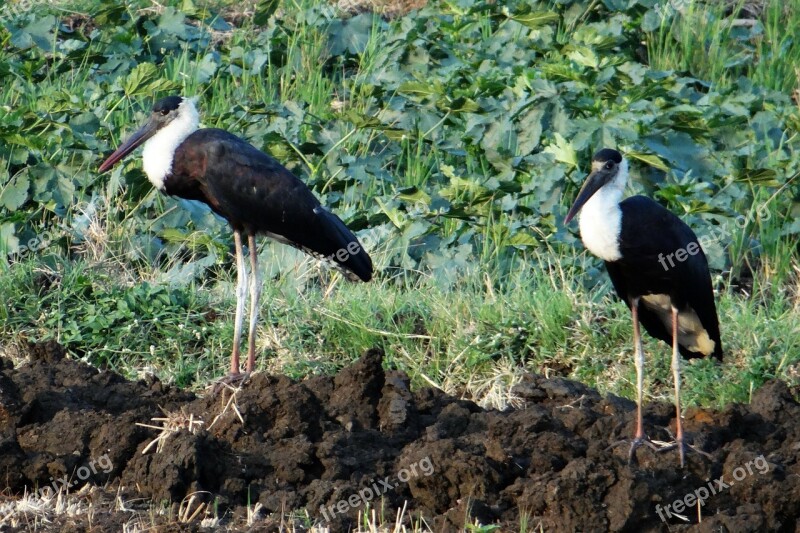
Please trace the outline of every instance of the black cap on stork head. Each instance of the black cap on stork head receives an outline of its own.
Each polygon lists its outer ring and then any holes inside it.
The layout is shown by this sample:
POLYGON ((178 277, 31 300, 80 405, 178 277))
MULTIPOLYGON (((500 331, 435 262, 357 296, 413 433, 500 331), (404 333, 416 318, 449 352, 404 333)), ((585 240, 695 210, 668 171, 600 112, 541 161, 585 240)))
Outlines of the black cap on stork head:
POLYGON ((676 444, 665 449, 679 448, 681 466, 683 466, 685 449, 680 404, 680 354, 689 359, 710 356, 722 360, 722 347, 712 285, 706 258, 695 234, 682 220, 656 202, 644 196, 633 196, 622 200, 628 177, 628 166, 624 157, 616 150, 606 148, 597 152, 592 159, 591 170, 565 219, 565 225, 578 214, 581 239, 589 251, 603 260, 617 294, 628 306, 632 313, 637 375, 637 427, 628 458, 633 462, 637 447, 643 443, 654 446, 644 434, 642 414, 642 398, 644 358, 639 327, 640 322, 651 335, 673 345, 672 366, 675 390, 676 414, 676 444))
POLYGON ((100 173, 107 171, 136 148, 144 144, 143 163, 145 172, 150 180, 158 189, 163 190, 163 182, 174 152, 181 143, 199 127, 199 115, 193 99, 176 96, 170 96, 157 101, 154 106, 146 123, 126 140, 112 155, 108 157, 98 169, 100 173))
POLYGON ((564 223, 568 224, 589 200, 602 188, 607 186, 606 194, 614 195, 619 194, 620 200, 628 179, 628 172, 627 163, 617 150, 606 148, 597 152, 592 159, 591 171, 566 217, 564 223))
POLYGON ((373 269, 371 258, 356 237, 338 217, 323 207, 307 186, 273 158, 240 138, 226 131, 212 128, 199 129, 199 115, 193 100, 176 95, 157 100, 146 123, 126 140, 98 169, 104 173, 138 147, 143 145, 143 170, 155 187, 166 194, 203 202, 228 221, 233 228, 238 278, 236 291, 237 301, 231 367, 231 375, 239 375, 239 348, 247 286, 247 277, 243 252, 243 235, 247 237, 251 265, 249 338, 246 371, 251 373, 255 365, 255 332, 261 286, 258 269, 255 236, 260 233, 297 248, 342 270, 349 279, 367 281, 371 280, 373 269))

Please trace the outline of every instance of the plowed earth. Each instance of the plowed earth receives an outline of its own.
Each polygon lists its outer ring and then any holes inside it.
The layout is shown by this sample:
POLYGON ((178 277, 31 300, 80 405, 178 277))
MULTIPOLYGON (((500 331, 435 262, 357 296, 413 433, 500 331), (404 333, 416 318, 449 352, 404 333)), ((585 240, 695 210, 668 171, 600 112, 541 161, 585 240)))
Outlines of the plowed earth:
MULTIPOLYGON (((172 531, 199 530, 217 516, 216 528, 276 530, 290 522, 299 530, 314 524, 342 532, 354 527, 365 504, 384 509, 389 522, 405 504, 404 520, 438 531, 459 531, 466 523, 500 524, 500 531, 538 530, 555 531, 796 531, 800 509, 800 407, 784 382, 770 381, 754 394, 751 405, 731 405, 720 411, 687 409, 684 422, 690 440, 711 457, 689 452, 686 469, 679 469, 677 452, 658 453, 642 446, 635 466, 627 463, 628 444, 615 445, 634 434, 635 403, 612 395, 604 396, 577 382, 529 375, 514 389, 523 407, 497 412, 431 389, 411 390, 406 374, 382 369, 382 353, 374 349, 335 376, 297 380, 257 373, 235 394, 228 389, 200 396, 164 385, 154 378, 132 382, 65 357, 57 343, 30 346, 30 362, 15 367, 6 359, 0 366, 0 470, 6 490, 0 504, 0 522, 6 530, 121 530, 124 525, 172 531), (75 512, 44 513, 19 506, 20 495, 69 485, 75 512), (172 426, 161 442, 153 443, 160 431, 136 423, 172 426), (304 509, 309 513, 303 520, 290 512, 304 509)), ((651 438, 669 442, 675 414, 670 404, 653 404, 645 410, 645 424, 651 438)))

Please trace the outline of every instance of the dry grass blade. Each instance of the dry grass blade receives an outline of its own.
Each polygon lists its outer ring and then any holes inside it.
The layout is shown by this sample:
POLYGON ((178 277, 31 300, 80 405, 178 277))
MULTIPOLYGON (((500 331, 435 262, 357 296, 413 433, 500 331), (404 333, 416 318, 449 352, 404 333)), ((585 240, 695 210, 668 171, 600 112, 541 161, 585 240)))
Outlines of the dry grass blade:
POLYGON ((29 531, 41 528, 46 529, 47 525, 52 523, 55 517, 62 516, 91 515, 93 511, 91 503, 87 503, 87 496, 92 489, 85 487, 76 493, 69 494, 61 487, 58 491, 41 491, 26 493, 19 499, 5 499, 0 501, 0 530, 6 531, 5 527, 20 528, 29 531))
POLYGON ((166 416, 162 417, 152 418, 152 420, 162 425, 156 425, 136 423, 137 426, 155 429, 160 431, 159 435, 154 439, 143 449, 142 454, 145 454, 156 445, 156 453, 161 453, 166 440, 173 434, 185 430, 193 434, 197 432, 202 426, 205 423, 193 414, 187 414, 182 409, 180 413, 170 413, 161 408, 166 416))
POLYGON ((180 503, 178 515, 178 521, 182 523, 188 523, 192 522, 204 511, 208 510, 209 506, 208 502, 201 501, 194 507, 195 502, 198 500, 198 495, 203 494, 212 494, 205 491, 198 491, 187 495, 180 503))
POLYGON ((215 425, 217 421, 221 419, 229 409, 233 410, 242 425, 244 425, 244 421, 236 401, 238 393, 241 391, 241 386, 235 387, 227 383, 221 382, 222 385, 231 392, 230 396, 228 398, 222 411, 214 419, 208 427, 208 431, 215 425))

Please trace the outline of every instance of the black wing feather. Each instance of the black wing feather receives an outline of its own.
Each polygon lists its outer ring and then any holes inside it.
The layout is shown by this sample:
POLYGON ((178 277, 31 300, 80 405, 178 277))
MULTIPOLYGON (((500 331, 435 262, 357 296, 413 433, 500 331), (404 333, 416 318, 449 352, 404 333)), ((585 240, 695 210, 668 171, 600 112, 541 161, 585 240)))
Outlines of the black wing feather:
MULTIPOLYGON (((622 223, 619 242, 622 259, 612 262, 606 262, 606 267, 618 296, 630 307, 631 298, 648 294, 668 294, 680 310, 691 306, 711 339, 715 342, 714 357, 722 359, 722 350, 718 320, 707 260, 693 231, 678 217, 653 200, 643 196, 634 196, 621 201, 622 223), (692 242, 699 248, 697 254, 688 256, 685 261, 677 261, 673 255, 679 250, 686 250, 692 242), (673 257, 671 264, 668 257, 671 253, 673 257)), ((672 338, 671 333, 657 314, 641 304, 639 314, 641 324, 650 335, 671 344, 672 338)), ((701 353, 693 352, 680 345, 681 354, 686 358, 703 357, 701 353)))
POLYGON ((166 183, 166 192, 188 198, 201 199, 236 228, 249 233, 264 233, 284 243, 289 244, 319 258, 324 258, 352 273, 364 281, 371 279, 373 269, 371 259, 355 236, 338 217, 325 209, 306 185, 273 158, 232 134, 220 129, 201 129, 192 134, 176 151, 173 163, 173 174, 166 183))

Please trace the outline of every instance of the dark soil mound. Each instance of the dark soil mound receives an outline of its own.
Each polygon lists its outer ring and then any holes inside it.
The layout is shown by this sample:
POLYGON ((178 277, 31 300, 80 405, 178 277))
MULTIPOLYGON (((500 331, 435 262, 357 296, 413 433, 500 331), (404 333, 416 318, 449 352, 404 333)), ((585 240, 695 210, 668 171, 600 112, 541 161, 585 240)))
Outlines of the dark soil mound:
MULTIPOLYGON (((148 514, 151 525, 171 525, 170 530, 199 530, 202 517, 219 516, 219 524, 246 528, 247 515, 257 529, 276 530, 293 510, 306 509, 315 522, 340 532, 355 526, 355 518, 366 503, 385 510, 389 521, 407 501, 406 521, 423 522, 436 531, 456 531, 473 522, 502 524, 502 531, 535 530, 663 530, 734 531, 795 530, 800 510, 800 408, 783 382, 771 381, 755 393, 751 406, 732 405, 720 411, 688 409, 684 423, 690 439, 712 458, 689 452, 685 470, 679 470, 677 452, 656 453, 642 446, 637 466, 627 464, 628 443, 613 446, 634 433, 635 403, 615 396, 604 397, 579 383, 530 375, 515 390, 526 406, 519 410, 492 411, 428 388, 412 392, 405 374, 381 369, 382 353, 374 349, 334 377, 315 377, 298 383, 285 377, 256 374, 234 396, 229 389, 202 397, 166 386, 154 379, 132 382, 66 358, 56 344, 32 346, 30 363, 14 368, 5 360, 0 371, 0 467, 9 497, 53 486, 90 494, 96 511, 91 517, 59 515, 49 528, 96 527, 115 529, 163 501, 164 515, 148 514), (168 425, 173 429, 161 443, 153 443, 160 432, 137 424, 168 425)), ((674 424, 672 405, 656 403, 645 411, 646 428, 654 439, 670 440, 666 428, 674 424)))

